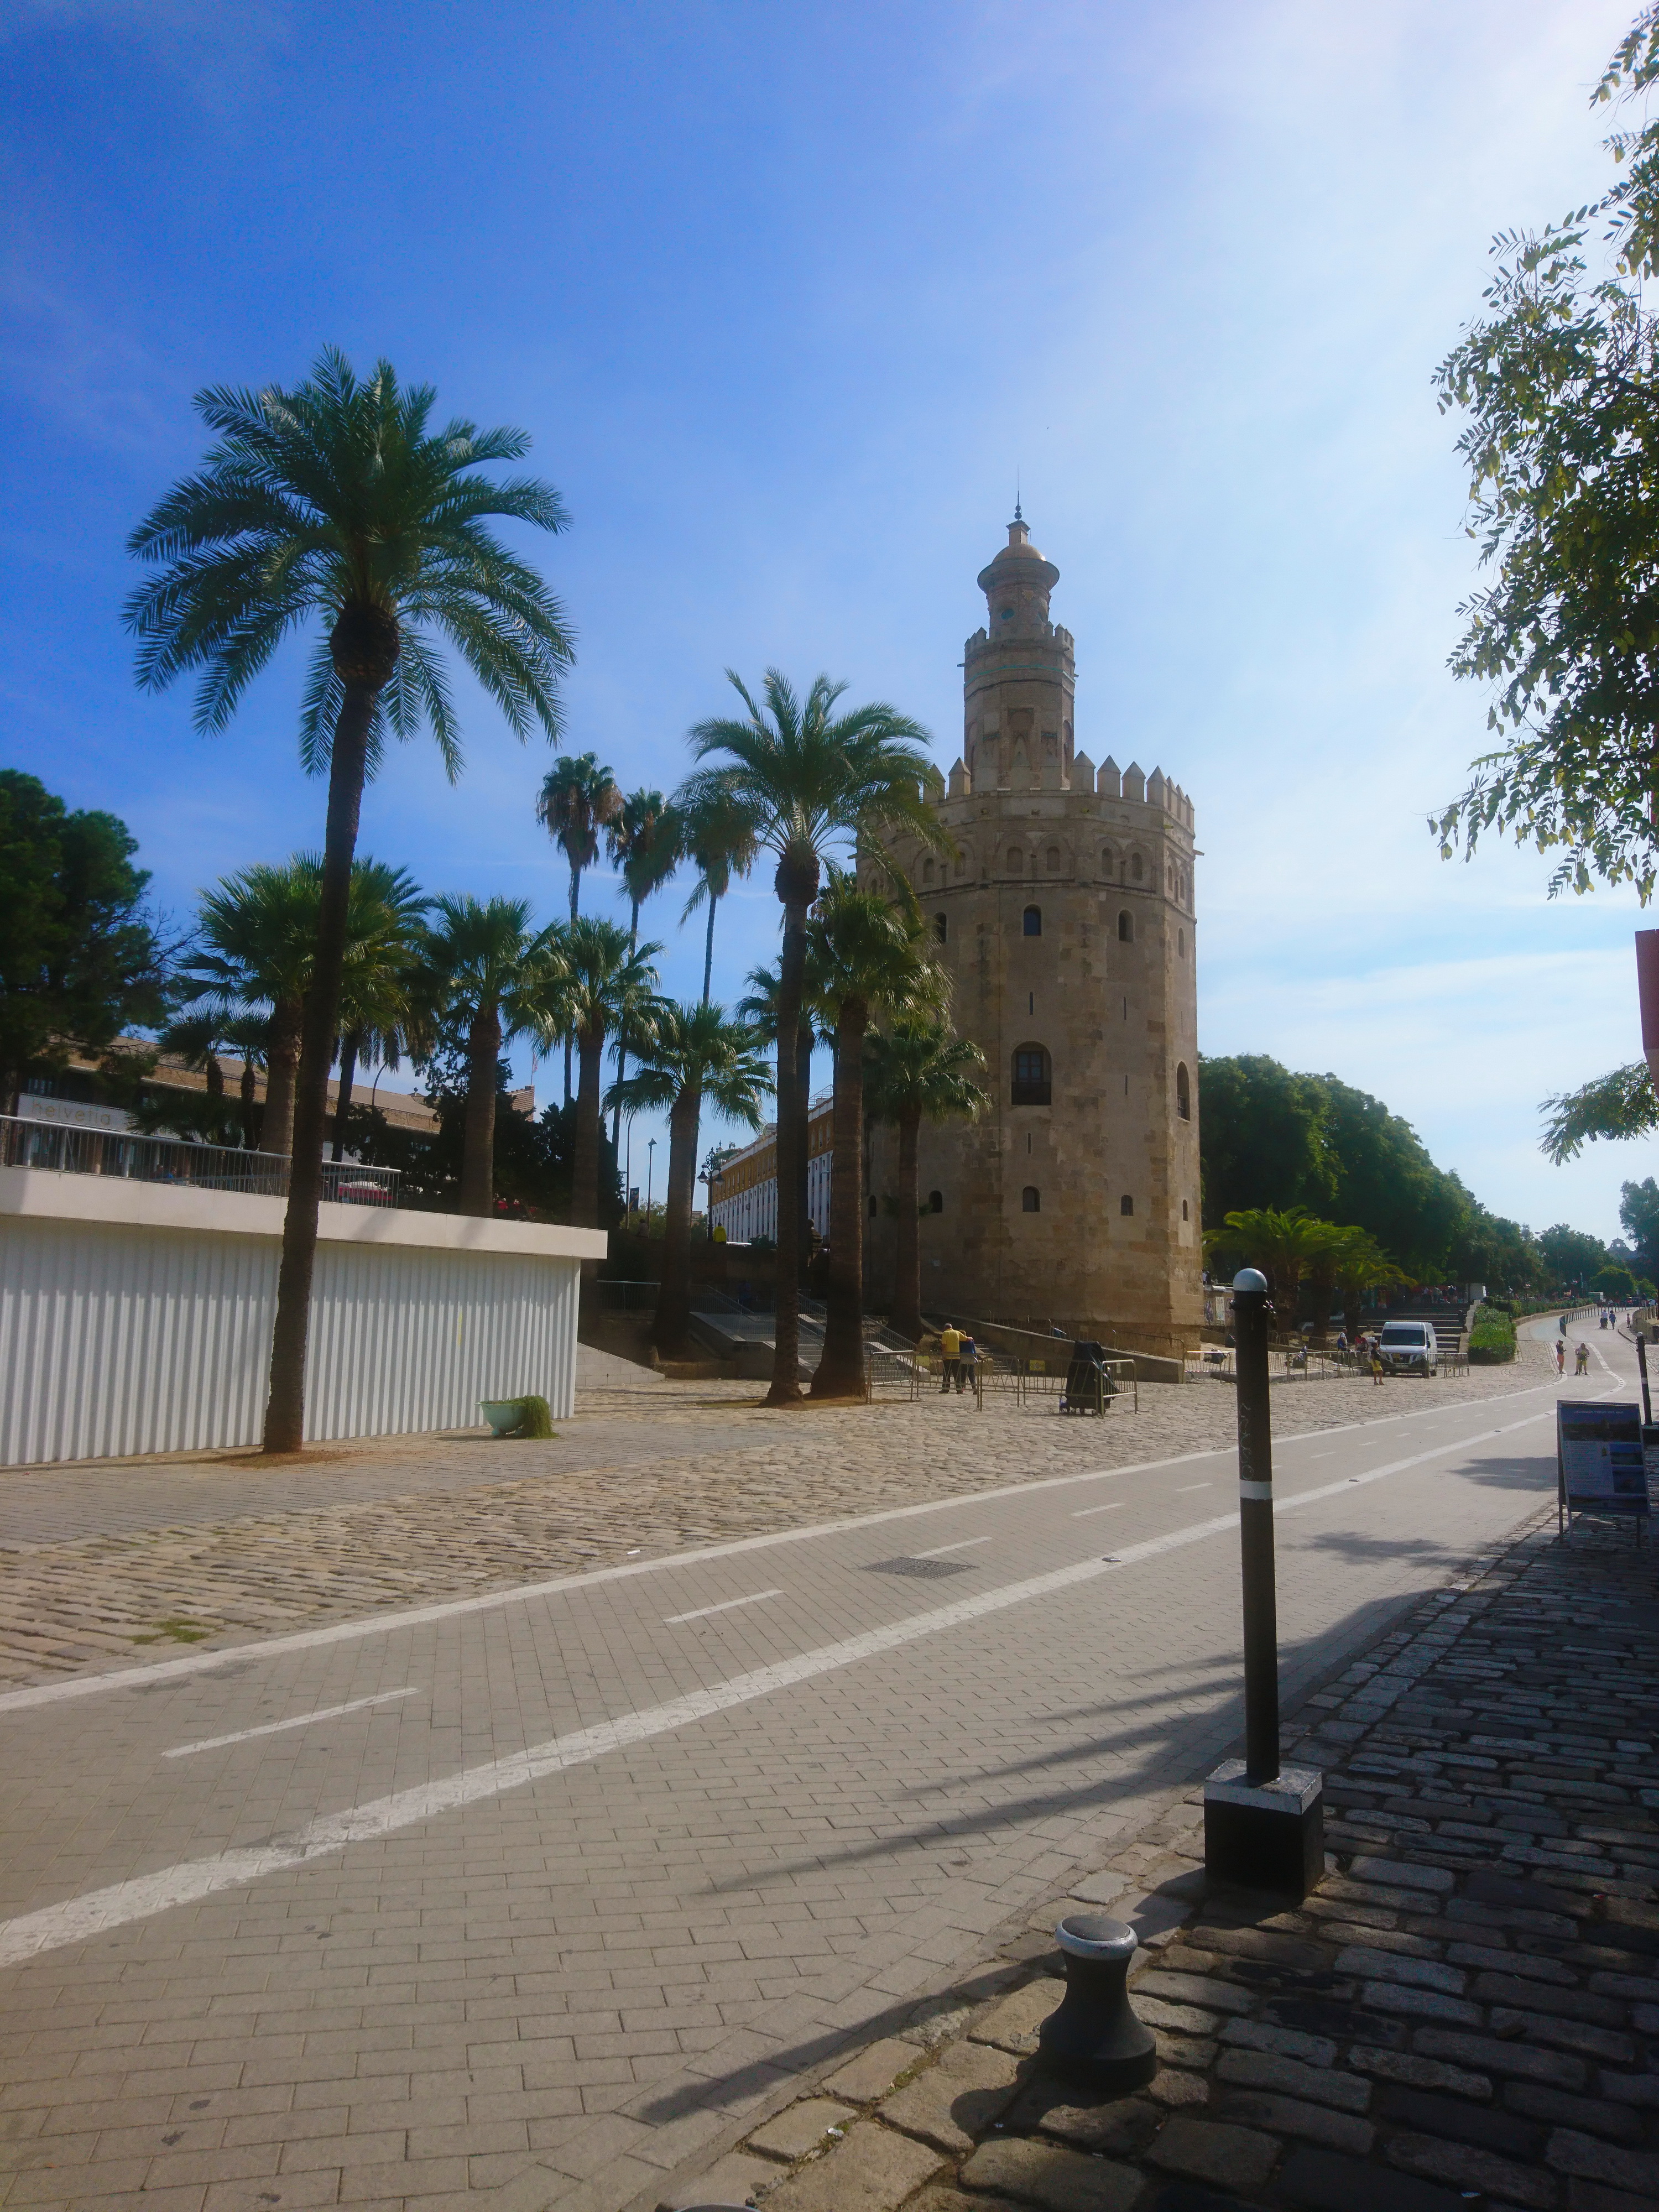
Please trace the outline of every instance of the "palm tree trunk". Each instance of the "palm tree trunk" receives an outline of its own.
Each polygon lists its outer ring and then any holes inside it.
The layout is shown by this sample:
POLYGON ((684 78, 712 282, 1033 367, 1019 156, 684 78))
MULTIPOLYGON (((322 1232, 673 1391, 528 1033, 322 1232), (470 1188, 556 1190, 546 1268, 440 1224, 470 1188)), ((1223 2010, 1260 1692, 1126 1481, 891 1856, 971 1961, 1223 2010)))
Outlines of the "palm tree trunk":
POLYGON ((239 1087, 244 1148, 250 1150, 258 1149, 257 1110, 256 1088, 258 1080, 251 1051, 245 1054, 239 1087))
POLYGON ((345 1121, 350 1107, 360 1042, 359 1032, 352 1031, 342 1039, 339 1063, 340 1073, 334 1110, 331 1158, 337 1164, 343 1159, 345 1121))
POLYGON ((868 1017, 867 1002, 851 997, 842 1002, 836 1027, 834 1057, 830 1261, 823 1353, 810 1389, 812 1398, 862 1396, 865 1386, 862 1328, 864 1228, 863 1153, 863 1051, 868 1017))
POLYGON ((475 1011, 469 1034, 467 1086, 464 1121, 462 1171, 459 1205, 461 1214, 486 1218, 494 1214, 493 1160, 501 1034, 497 1006, 487 1000, 475 1011))
POLYGON ((670 1116, 670 1155, 659 1293, 651 1340, 659 1354, 669 1357, 681 1356, 688 1348, 690 1308, 690 1254, 700 1118, 701 1085, 689 1085, 676 1097, 670 1116))
POLYGON ((799 1109, 799 1141, 794 1175, 795 1208, 799 1224, 799 1280, 805 1288, 811 1255, 809 1180, 810 1161, 809 1142, 813 1036, 810 1024, 802 1024, 796 1030, 796 1078, 799 1109))
MULTIPOLYGON (((584 1030, 579 1034, 579 1073, 573 1155, 573 1224, 592 1229, 598 1227, 601 1070, 605 1041, 604 1033, 584 1030)), ((584 1262, 584 1272, 590 1272, 592 1263, 584 1262)))
POLYGON ((225 1088, 222 1066, 215 1053, 210 1049, 204 1054, 204 1065, 208 1097, 219 1101, 223 1099, 225 1088))
MULTIPOLYGON (((573 1039, 567 1034, 563 1045, 563 1103, 566 1109, 570 1107, 572 1097, 572 1063, 573 1039)), ((573 860, 571 866, 569 920, 573 927, 578 917, 580 877, 580 865, 573 860)))
POLYGON ((301 1048, 305 1009, 299 1002, 282 1000, 273 1009, 266 1050, 266 1096, 260 1146, 265 1152, 288 1158, 294 1151, 295 1121, 295 1084, 301 1048))
MULTIPOLYGON (((619 1036, 617 1044, 617 1082, 619 1087, 625 1078, 627 1054, 625 1036, 619 1036)), ((620 1153, 620 1126, 622 1108, 619 1097, 614 1109, 611 1137, 613 1151, 620 1153)), ((629 940, 630 953, 636 949, 638 918, 640 905, 638 897, 632 900, 629 940)))
POLYGON ((919 1136, 920 1109, 903 1112, 897 1123, 897 1214, 895 1294, 890 1324, 896 1332, 915 1341, 924 1334, 920 1310, 921 1277, 919 1224, 919 1136))
MULTIPOLYGON (((327 1083, 336 1037, 347 933, 350 874, 359 822, 368 739, 382 678, 379 684, 348 680, 332 746, 317 942, 311 985, 306 998, 299 1073, 295 1096, 289 1194, 285 1217, 263 1447, 268 1452, 297 1452, 303 1440, 305 1367, 311 1291, 322 1187, 322 1152, 327 1109, 327 1083)), ((343 615, 334 634, 339 641, 347 618, 343 615)), ((394 628, 386 674, 396 653, 394 628)))
POLYGON ((704 973, 702 988, 702 1004, 706 1007, 710 1002, 712 972, 712 964, 716 906, 718 902, 711 889, 708 893, 708 914, 706 933, 704 973))
MULTIPOLYGON (((804 1214, 797 1201, 805 1163, 805 1102, 800 1092, 797 1039, 806 957, 806 914, 817 888, 815 882, 805 896, 786 896, 777 1009, 778 1057, 776 1158, 778 1201, 774 1372, 766 1403, 779 1404, 799 1402, 799 1273, 802 1258, 804 1214)), ((779 876, 785 876, 787 863, 780 862, 779 876)))

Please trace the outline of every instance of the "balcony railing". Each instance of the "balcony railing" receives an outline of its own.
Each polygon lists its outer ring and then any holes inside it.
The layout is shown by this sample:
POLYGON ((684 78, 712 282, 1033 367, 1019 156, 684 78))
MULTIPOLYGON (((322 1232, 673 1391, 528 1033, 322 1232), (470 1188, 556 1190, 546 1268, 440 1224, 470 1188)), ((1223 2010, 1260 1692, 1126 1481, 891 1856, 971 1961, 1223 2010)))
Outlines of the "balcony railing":
MULTIPOLYGON (((0 1115, 0 1166, 59 1173, 106 1176, 244 1194, 285 1198, 289 1191, 289 1160, 283 1156, 173 1139, 64 1126, 0 1115)), ((344 1163, 323 1163, 323 1199, 329 1202, 398 1206, 399 1170, 344 1163)))

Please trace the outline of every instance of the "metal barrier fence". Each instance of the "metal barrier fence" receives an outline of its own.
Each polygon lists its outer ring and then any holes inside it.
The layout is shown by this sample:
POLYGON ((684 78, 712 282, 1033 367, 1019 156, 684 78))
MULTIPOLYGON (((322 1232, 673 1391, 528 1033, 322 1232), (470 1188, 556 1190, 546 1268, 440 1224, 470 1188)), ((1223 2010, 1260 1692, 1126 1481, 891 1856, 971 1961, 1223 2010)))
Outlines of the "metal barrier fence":
MULTIPOLYGON (((1281 1344, 1269 1347, 1269 1375, 1271 1382, 1352 1380, 1370 1375, 1369 1357, 1353 1352, 1340 1352, 1281 1344)), ((1236 1382, 1235 1355, 1232 1347, 1204 1346, 1187 1352, 1184 1368, 1188 1381, 1211 1379, 1236 1382)), ((1442 1349, 1439 1355, 1439 1372, 1454 1376, 1468 1373, 1469 1362, 1462 1348, 1442 1349)))
MULTIPOLYGON (((44 1123, 20 1117, 0 1116, 0 1166, 59 1173, 106 1176, 262 1196, 287 1197, 290 1163, 287 1157, 179 1139, 44 1123)), ((330 1161, 323 1164, 323 1199, 331 1202, 397 1206, 400 1170, 330 1161)))
MULTIPOLYGON (((981 1348, 974 1362, 964 1364, 958 1390, 973 1390, 978 1409, 983 1412, 986 1396, 1010 1398, 1017 1407, 1042 1406, 1051 1400, 1056 1411, 1065 1386, 1070 1352, 1052 1361, 1020 1358, 981 1348)), ((1109 1358, 1102 1363, 1103 1411, 1116 1404, 1131 1412, 1138 1412, 1138 1386, 1133 1358, 1109 1358)), ((944 1361, 937 1352, 917 1353, 908 1360, 916 1376, 916 1386, 910 1395, 918 1397, 930 1384, 944 1395, 944 1361)))

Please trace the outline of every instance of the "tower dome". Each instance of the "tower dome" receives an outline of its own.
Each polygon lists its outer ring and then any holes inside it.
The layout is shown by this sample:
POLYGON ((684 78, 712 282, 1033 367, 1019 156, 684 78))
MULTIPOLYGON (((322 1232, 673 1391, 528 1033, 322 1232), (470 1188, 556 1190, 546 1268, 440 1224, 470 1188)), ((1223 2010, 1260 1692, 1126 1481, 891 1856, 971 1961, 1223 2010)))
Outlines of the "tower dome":
POLYGON ((1029 529, 1018 507, 1014 520, 1008 525, 1008 543, 978 574, 977 583, 987 597, 990 637, 1048 625, 1049 594, 1059 580, 1060 571, 1030 543, 1029 529))

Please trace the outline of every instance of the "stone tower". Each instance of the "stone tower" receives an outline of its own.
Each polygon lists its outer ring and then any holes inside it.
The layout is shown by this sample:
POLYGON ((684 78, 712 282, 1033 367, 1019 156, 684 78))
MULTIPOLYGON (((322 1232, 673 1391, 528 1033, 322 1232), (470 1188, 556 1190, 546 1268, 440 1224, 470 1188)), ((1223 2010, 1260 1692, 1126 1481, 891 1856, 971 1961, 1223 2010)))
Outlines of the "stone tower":
MULTIPOLYGON (((1198 1341, 1202 1316, 1192 803, 1159 772, 1093 763, 1075 746, 1073 639, 1048 618, 1058 569, 1035 548, 1018 510, 1005 547, 979 574, 988 621, 965 645, 963 750, 935 800, 955 852, 939 859, 906 836, 890 841, 890 856, 912 883, 952 981, 954 1024, 983 1052, 991 1109, 976 1124, 924 1125, 921 1143, 922 1307, 971 1317, 1065 1329, 1166 1356, 1198 1341)), ((891 1130, 872 1139, 871 1286, 879 1295, 891 1280, 896 1147, 891 1130)), ((866 854, 861 876, 878 883, 866 854)))

